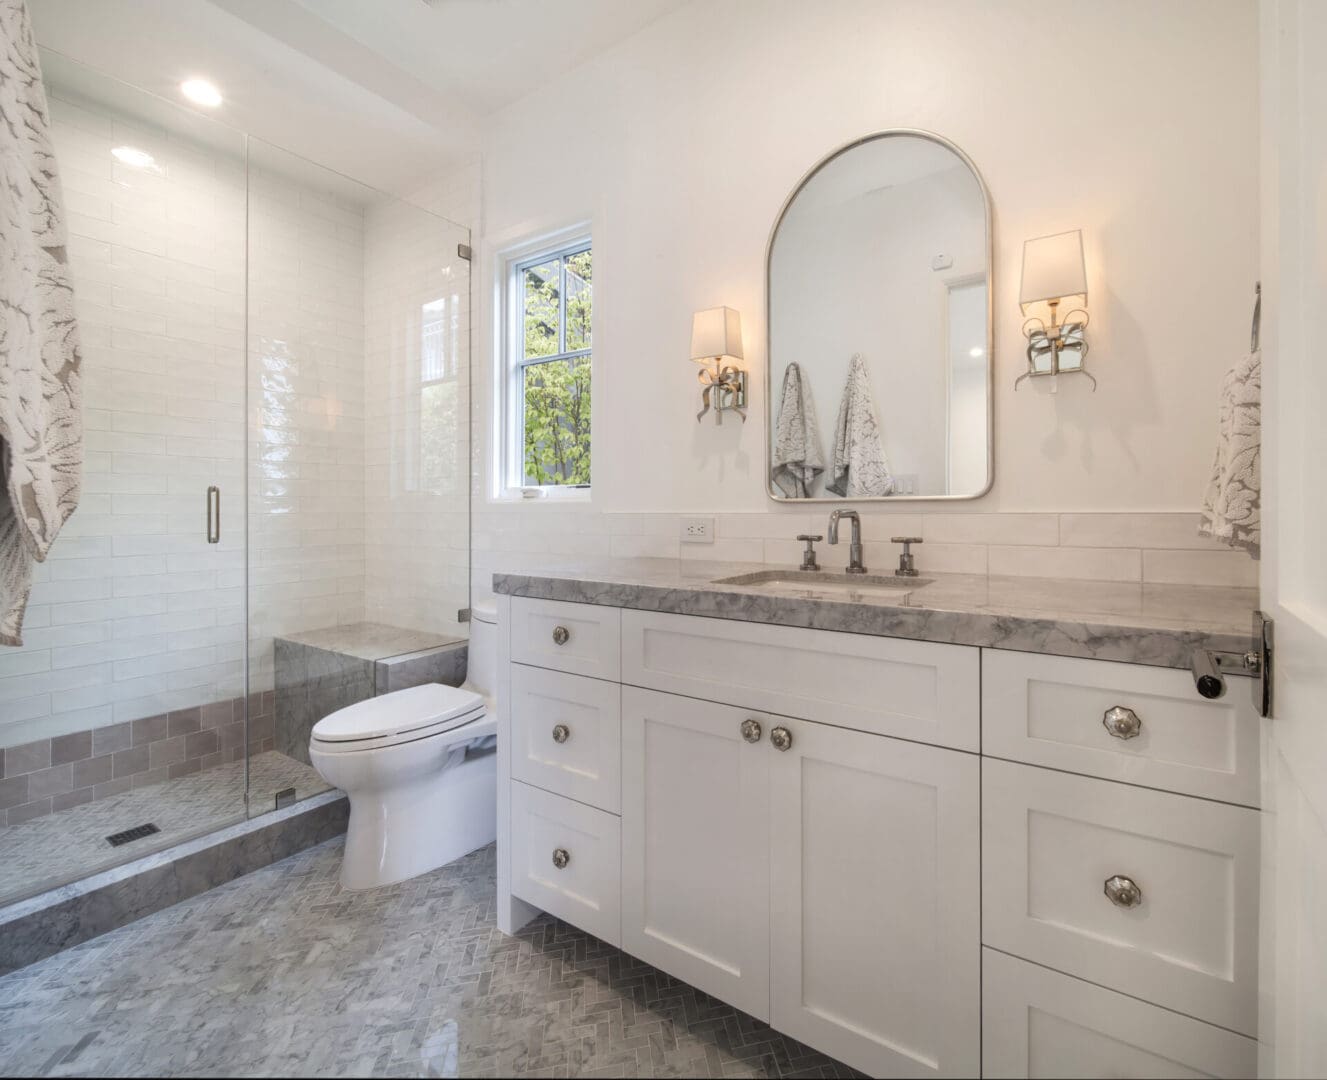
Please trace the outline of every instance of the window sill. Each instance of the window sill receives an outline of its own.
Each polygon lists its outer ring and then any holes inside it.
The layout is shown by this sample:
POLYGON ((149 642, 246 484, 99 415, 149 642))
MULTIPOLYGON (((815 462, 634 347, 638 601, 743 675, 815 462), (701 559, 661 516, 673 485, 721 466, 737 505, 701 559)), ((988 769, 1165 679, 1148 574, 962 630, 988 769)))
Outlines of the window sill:
POLYGON ((552 505, 564 507, 570 505, 587 505, 593 500, 591 490, 587 488, 568 489, 546 488, 541 490, 542 494, 531 496, 524 495, 520 489, 505 491, 490 498, 490 503, 507 504, 517 504, 531 506, 545 506, 552 505))

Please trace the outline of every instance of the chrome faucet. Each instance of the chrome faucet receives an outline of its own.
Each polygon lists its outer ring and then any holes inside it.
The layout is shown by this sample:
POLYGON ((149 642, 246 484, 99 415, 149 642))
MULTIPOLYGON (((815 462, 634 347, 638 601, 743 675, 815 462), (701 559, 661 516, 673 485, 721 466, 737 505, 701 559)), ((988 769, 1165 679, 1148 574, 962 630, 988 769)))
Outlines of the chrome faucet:
POLYGON ((838 526, 841 518, 849 518, 852 526, 849 565, 845 568, 848 574, 865 574, 867 569, 863 564, 863 550, 861 540, 861 528, 859 514, 853 510, 835 510, 830 514, 828 532, 828 543, 836 546, 838 542, 838 526))

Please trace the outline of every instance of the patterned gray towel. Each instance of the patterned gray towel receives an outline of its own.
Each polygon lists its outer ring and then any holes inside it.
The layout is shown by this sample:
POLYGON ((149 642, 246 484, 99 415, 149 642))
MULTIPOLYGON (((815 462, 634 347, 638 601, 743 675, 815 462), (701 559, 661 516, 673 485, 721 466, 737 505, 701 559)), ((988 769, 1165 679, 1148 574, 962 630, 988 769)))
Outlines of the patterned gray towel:
POLYGON ((22 645, 22 626, 31 586, 34 563, 44 559, 79 499, 83 453, 79 340, 67 259, 64 216, 57 168, 49 136, 49 118, 35 41, 23 0, 0 0, 0 519, 0 645, 22 645))
POLYGON ((893 493, 894 482, 885 458, 879 425, 866 369, 860 354, 854 354, 851 361, 836 426, 833 450, 832 480, 827 486, 828 490, 844 497, 883 496, 893 493))
POLYGON ((824 471, 824 460, 820 447, 820 433, 810 386, 797 363, 790 363, 785 372, 772 463, 772 481, 790 498, 810 497, 815 478, 824 471))
POLYGON ((1246 549, 1256 560, 1260 555, 1261 353, 1255 351, 1232 367, 1223 380, 1220 397, 1218 443, 1211 476, 1205 495, 1199 534, 1217 539, 1232 547, 1246 549))

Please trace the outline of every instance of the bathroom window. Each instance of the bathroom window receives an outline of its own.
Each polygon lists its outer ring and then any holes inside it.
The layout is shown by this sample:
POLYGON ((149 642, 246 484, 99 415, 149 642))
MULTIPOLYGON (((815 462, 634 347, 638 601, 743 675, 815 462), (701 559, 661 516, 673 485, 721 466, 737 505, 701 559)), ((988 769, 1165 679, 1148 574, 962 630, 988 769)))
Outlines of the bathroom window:
POLYGON ((547 495, 589 491, 591 479, 591 394, 593 287, 593 250, 587 236, 574 242, 511 262, 507 286, 508 330, 504 349, 506 378, 503 488, 509 493, 538 490, 547 495))

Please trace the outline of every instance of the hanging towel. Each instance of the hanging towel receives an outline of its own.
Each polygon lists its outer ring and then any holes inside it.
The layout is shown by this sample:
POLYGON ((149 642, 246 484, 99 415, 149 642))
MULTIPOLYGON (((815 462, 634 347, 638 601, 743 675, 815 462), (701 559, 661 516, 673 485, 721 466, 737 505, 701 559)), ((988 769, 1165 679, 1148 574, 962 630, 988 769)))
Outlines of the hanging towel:
POLYGON ((825 470, 819 428, 809 383, 805 380, 798 363, 790 363, 785 372, 773 457, 772 481, 790 498, 809 498, 815 478, 825 470))
POLYGON ((895 485, 885 459, 878 422, 865 366, 860 354, 854 354, 851 360, 835 431, 833 452, 832 481, 827 486, 828 490, 844 497, 880 496, 891 494, 895 485))
POLYGON ((0 644, 20 646, 34 563, 45 559, 60 529, 78 503, 82 459, 80 348, 68 268, 63 209, 37 50, 24 0, 0 0, 0 433, 0 644))
POLYGON ((1260 533, 1261 353, 1254 351, 1232 367, 1223 380, 1220 396, 1218 442, 1210 481, 1205 494, 1199 533, 1216 539, 1230 546, 1245 549, 1256 559, 1260 554, 1260 533))

